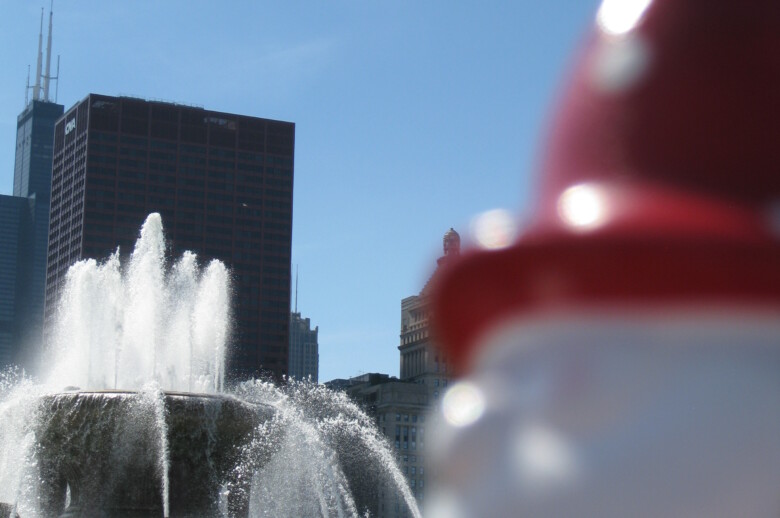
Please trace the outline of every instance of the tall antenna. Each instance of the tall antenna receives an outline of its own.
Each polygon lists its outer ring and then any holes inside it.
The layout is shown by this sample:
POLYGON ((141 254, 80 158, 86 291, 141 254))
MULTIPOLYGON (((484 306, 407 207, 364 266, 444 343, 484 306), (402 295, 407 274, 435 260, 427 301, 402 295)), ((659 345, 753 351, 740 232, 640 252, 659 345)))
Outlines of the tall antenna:
POLYGON ((25 96, 25 105, 24 103, 25 108, 26 108, 29 102, 29 91, 31 87, 30 86, 30 65, 28 65, 27 79, 26 83, 25 96))
POLYGON ((46 54, 46 62, 44 80, 44 87, 43 100, 50 103, 49 90, 51 75, 51 61, 52 39, 53 6, 53 0, 51 0, 50 15, 49 19, 48 36, 46 54))
POLYGON ((60 63, 60 55, 58 55, 57 68, 57 75, 52 79, 56 79, 55 100, 55 104, 58 100, 58 87, 59 83, 60 63))
POLYGON ((295 293, 295 313, 297 313, 298 297, 298 265, 296 265, 296 274, 295 293))
POLYGON ((40 98, 41 81, 42 71, 42 36, 43 20, 44 10, 42 7, 41 12, 41 16, 39 36, 38 47, 38 53, 35 85, 33 91, 33 100, 39 100, 40 98))

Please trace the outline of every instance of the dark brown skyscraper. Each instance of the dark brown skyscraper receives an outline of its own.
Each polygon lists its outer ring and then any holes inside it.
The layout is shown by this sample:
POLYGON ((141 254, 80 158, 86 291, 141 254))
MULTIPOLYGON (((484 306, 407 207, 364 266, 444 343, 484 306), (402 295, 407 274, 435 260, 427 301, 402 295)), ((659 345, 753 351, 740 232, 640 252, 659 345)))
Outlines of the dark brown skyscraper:
POLYGON ((187 249, 197 253, 202 263, 216 257, 226 263, 232 271, 234 330, 228 369, 234 379, 269 373, 277 377, 287 373, 288 355, 289 298, 294 144, 294 123, 210 111, 184 105, 91 94, 68 111, 56 124, 54 151, 46 294, 46 319, 49 324, 55 308, 57 291, 69 266, 81 258, 106 258, 118 245, 123 256, 130 252, 144 218, 151 212, 161 213, 172 253, 177 255, 187 249))

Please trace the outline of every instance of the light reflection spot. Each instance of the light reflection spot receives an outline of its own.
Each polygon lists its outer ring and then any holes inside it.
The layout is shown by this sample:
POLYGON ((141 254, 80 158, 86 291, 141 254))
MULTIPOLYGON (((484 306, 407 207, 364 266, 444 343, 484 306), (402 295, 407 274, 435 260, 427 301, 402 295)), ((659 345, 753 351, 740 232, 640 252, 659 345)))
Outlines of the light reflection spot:
POLYGON ((564 223, 576 229, 589 230, 602 225, 606 220, 607 214, 606 198, 601 188, 590 185, 578 185, 566 189, 558 199, 558 213, 564 223))
POLYGON ((466 382, 460 382, 450 388, 443 398, 442 405, 442 410, 445 420, 451 425, 457 427, 463 427, 468 426, 479 420, 485 409, 485 399, 483 393, 477 386, 472 383, 466 382))
POLYGON ((512 243, 516 230, 513 217, 509 211, 501 209, 496 209, 485 212, 479 215, 473 220, 472 225, 473 233, 477 242, 482 248, 494 250, 504 248, 508 246, 512 243))
POLYGON ((527 483, 536 483, 559 482, 570 479, 575 473, 576 464, 572 448, 561 435, 548 428, 536 425, 527 427, 521 430, 517 439, 515 453, 520 473, 527 483))
POLYGON ((594 86, 601 92, 614 93, 624 91, 633 86, 643 77, 650 67, 651 57, 648 45, 638 36, 632 36, 616 40, 605 40, 600 43, 593 57, 590 73, 590 77, 594 86))
POLYGON ((613 35, 621 35, 629 32, 638 24, 652 0, 604 0, 598 11, 597 18, 598 25, 606 34, 613 35))

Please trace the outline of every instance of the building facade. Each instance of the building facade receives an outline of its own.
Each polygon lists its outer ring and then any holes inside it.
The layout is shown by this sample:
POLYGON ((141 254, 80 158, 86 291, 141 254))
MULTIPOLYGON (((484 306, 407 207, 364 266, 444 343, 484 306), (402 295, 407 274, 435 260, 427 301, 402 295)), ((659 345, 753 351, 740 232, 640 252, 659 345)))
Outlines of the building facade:
POLYGON ((171 254, 178 256, 186 249, 197 253, 201 263, 218 258, 230 268, 233 281, 233 343, 228 361, 229 376, 236 380, 265 374, 280 378, 288 373, 288 350, 290 265, 295 127, 292 123, 206 110, 202 108, 131 98, 91 94, 66 112, 56 124, 46 285, 46 320, 49 325, 54 314, 59 287, 70 265, 83 258, 105 258, 119 246, 121 256, 130 253, 143 220, 152 212, 161 213, 171 254))
MULTIPOLYGON (((436 348, 429 335, 429 284, 418 294, 401 300, 400 365, 400 379, 383 374, 367 374, 346 380, 334 380, 327 385, 335 389, 343 390, 369 413, 393 450, 400 469, 407 478, 410 488, 420 507, 424 506, 426 490, 426 481, 430 474, 426 475, 426 443, 426 419, 445 391, 451 378, 451 369, 446 357, 436 348)), ((372 516, 383 517, 406 518, 410 515, 399 494, 389 485, 383 485, 370 494, 372 516)), ((451 228, 444 236, 443 243, 444 255, 437 260, 438 267, 456 258, 460 252, 460 236, 451 228)))
MULTIPOLYGON (((433 402, 438 399, 451 378, 451 367, 447 362, 447 358, 435 345, 431 340, 429 332, 429 283, 418 294, 406 298, 401 301, 401 326, 399 351, 400 355, 400 379, 425 385, 433 402)), ((437 261, 437 268, 460 255, 460 235, 452 228, 443 236, 443 254, 437 261)))
POLYGON ((318 383, 318 364, 319 360, 318 349, 318 326, 311 330, 311 322, 309 318, 303 318, 300 313, 292 312, 290 318, 289 337, 289 367, 288 376, 300 380, 310 380, 314 383, 318 383))
POLYGON ((29 102, 17 119, 13 196, 0 196, 0 287, 0 366, 12 365, 33 369, 42 337, 52 166, 54 125, 63 112, 65 106, 36 98, 29 102))
MULTIPOLYGON (((24 331, 21 340, 25 347, 32 348, 41 342, 43 322, 51 194, 54 129, 55 123, 63 113, 64 106, 49 101, 33 100, 18 117, 14 175, 14 196, 24 197, 30 200, 31 213, 30 226, 26 232, 29 245, 27 249, 27 257, 23 259, 26 279, 22 281, 25 287, 21 293, 25 300, 21 301, 20 325, 24 331)), ((34 355, 37 351, 25 351, 34 355)), ((29 359, 21 362, 28 365, 29 359)))
MULTIPOLYGON (((430 409, 430 398, 425 386, 421 384, 402 380, 382 374, 367 374, 350 379, 350 385, 345 392, 363 407, 375 420, 377 426, 386 439, 395 455, 398 466, 407 479, 411 490, 419 505, 424 504, 425 486, 425 444, 426 416, 430 409)), ((411 516, 401 496, 392 485, 385 483, 368 493, 371 503, 372 516, 382 517, 407 518, 411 516)))
POLYGON ((8 366, 21 363, 17 358, 20 352, 20 346, 23 342, 23 329, 20 324, 23 320, 25 281, 29 276, 29 263, 27 259, 31 253, 29 237, 33 209, 31 201, 25 198, 4 195, 0 195, 0 366, 8 366))

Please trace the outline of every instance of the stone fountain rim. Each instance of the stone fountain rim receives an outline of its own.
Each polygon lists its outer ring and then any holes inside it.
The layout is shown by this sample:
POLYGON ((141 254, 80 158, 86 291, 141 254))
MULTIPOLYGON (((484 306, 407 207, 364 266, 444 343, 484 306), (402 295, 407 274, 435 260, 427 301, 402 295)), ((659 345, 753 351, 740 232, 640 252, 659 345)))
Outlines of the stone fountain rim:
MULTIPOLYGON (((167 397, 199 399, 226 400, 246 406, 251 407, 264 407, 273 408, 273 405, 268 403, 252 402, 244 400, 231 394, 221 393, 205 393, 162 390, 161 392, 167 397)), ((113 389, 75 389, 73 390, 65 390, 41 394, 40 397, 54 397, 64 395, 87 395, 92 394, 123 395, 136 395, 145 392, 141 390, 113 389)))

